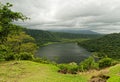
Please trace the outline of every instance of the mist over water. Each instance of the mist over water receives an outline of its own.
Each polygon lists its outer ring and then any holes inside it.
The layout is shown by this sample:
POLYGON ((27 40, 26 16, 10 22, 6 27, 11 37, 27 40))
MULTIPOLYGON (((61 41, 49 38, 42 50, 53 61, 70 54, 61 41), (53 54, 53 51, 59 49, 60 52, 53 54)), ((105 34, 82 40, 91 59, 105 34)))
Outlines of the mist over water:
POLYGON ((35 55, 38 57, 44 57, 48 59, 49 60, 54 61, 58 63, 67 63, 74 62, 79 63, 83 60, 91 55, 91 53, 87 51, 83 48, 79 46, 75 43, 59 43, 57 44, 53 44, 43 47, 42 47, 39 49, 37 54, 35 55))

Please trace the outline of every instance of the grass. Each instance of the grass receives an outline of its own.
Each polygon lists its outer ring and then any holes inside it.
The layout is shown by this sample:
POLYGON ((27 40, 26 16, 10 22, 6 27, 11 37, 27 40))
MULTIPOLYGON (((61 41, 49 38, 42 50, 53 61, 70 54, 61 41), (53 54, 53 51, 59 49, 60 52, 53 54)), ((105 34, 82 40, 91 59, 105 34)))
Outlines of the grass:
POLYGON ((120 82, 120 64, 117 64, 119 65, 114 66, 109 69, 109 73, 107 74, 110 76, 110 80, 109 78, 107 82, 120 82))
POLYGON ((60 41, 58 42, 49 42, 45 43, 42 45, 39 46, 47 46, 51 44, 64 43, 68 43, 73 42, 71 43, 75 42, 73 43, 85 41, 90 39, 86 39, 82 38, 80 39, 60 39, 60 41))
POLYGON ((80 73, 80 75, 87 76, 85 77, 89 79, 93 76, 97 76, 102 74, 105 75, 110 76, 110 78, 106 81, 109 82, 120 82, 120 64, 117 64, 117 65, 105 68, 106 69, 96 70, 88 70, 90 71, 80 73))
POLYGON ((0 82, 87 82, 87 80, 84 76, 78 75, 76 75, 66 74, 67 75, 61 74, 57 72, 59 68, 53 65, 49 64, 42 64, 34 62, 28 61, 12 61, 8 62, 4 62, 0 63, 0 82))
POLYGON ((77 43, 75 42, 80 42, 85 41, 90 39, 80 38, 82 39, 61 39, 61 42, 65 43, 68 42, 72 42, 77 43))
POLYGON ((47 46, 51 44, 55 44, 60 42, 48 42, 40 46, 47 46))
POLYGON ((66 74, 61 74, 57 72, 60 69, 57 66, 49 64, 43 64, 30 61, 11 61, 7 62, 0 62, 0 82, 88 82, 88 81, 91 77, 96 75, 103 74, 110 76, 110 77, 107 82, 120 82, 120 64, 113 66, 112 67, 103 69, 98 71, 96 70, 92 70, 85 72, 80 73, 76 75, 66 74))

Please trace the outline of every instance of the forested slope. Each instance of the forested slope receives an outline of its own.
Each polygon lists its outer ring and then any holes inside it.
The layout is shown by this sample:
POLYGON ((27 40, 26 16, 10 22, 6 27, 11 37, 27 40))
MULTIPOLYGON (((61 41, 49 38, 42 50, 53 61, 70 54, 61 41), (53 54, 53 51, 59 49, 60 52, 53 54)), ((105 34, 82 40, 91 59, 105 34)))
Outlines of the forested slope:
POLYGON ((39 46, 49 42, 58 42, 59 41, 57 37, 50 32, 41 30, 35 30, 29 29, 25 29, 26 33, 30 35, 35 38, 36 42, 39 46))
POLYGON ((89 51, 93 52, 97 52, 98 54, 98 56, 106 56, 107 55, 109 57, 114 58, 118 58, 119 60, 120 56, 120 33, 112 33, 114 34, 109 34, 98 39, 90 40, 82 42, 79 42, 78 45, 82 46, 88 50, 89 51))
POLYGON ((58 32, 52 32, 52 34, 53 34, 60 38, 67 39, 74 39, 87 38, 92 39, 93 38, 97 38, 103 36, 100 34, 78 34, 72 33, 58 32))
POLYGON ((86 39, 89 39, 101 37, 103 35, 97 34, 74 34, 70 33, 58 32, 53 32, 41 30, 37 30, 33 29, 35 30, 31 29, 25 29, 26 33, 30 35, 35 38, 37 44, 40 46, 46 43, 51 42, 59 42, 63 40, 61 39, 72 39, 70 40, 75 39, 84 39, 82 38, 86 39))

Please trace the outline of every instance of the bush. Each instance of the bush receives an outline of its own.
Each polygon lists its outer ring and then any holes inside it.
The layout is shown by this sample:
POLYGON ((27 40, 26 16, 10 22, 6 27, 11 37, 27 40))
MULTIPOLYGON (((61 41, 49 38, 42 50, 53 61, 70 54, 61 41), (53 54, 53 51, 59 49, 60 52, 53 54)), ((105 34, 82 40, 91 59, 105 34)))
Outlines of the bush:
POLYGON ((114 66, 112 65, 120 64, 120 61, 118 60, 112 60, 112 61, 111 65, 114 66))
POLYGON ((0 51, 0 61, 4 60, 4 57, 2 53, 0 51))
POLYGON ((99 66, 100 68, 104 68, 112 65, 112 59, 110 58, 104 58, 100 60, 99 61, 99 66))
POLYGON ((57 66, 61 69, 58 71, 64 74, 70 73, 71 74, 76 74, 78 71, 78 65, 77 64, 73 62, 74 63, 66 64, 60 64, 57 66))
POLYGON ((20 60, 32 60, 34 58, 32 54, 31 53, 23 52, 24 53, 20 53, 18 57, 19 57, 20 60))
POLYGON ((4 58, 6 61, 15 60, 15 56, 11 53, 12 54, 8 53, 10 54, 6 54, 4 58))
POLYGON ((88 57, 90 58, 86 59, 80 63, 79 68, 80 71, 85 71, 91 69, 98 69, 99 68, 98 63, 95 63, 95 59, 92 57, 88 57))

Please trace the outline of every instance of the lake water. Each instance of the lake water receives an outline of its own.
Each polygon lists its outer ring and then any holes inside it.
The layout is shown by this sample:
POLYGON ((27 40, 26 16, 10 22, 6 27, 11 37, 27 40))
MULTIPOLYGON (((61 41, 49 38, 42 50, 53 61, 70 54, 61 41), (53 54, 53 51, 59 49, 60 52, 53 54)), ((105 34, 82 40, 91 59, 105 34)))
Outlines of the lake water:
POLYGON ((91 53, 87 51, 83 48, 79 46, 75 43, 56 43, 58 44, 53 44, 43 47, 42 47, 39 49, 37 54, 35 55, 38 57, 44 57, 50 60, 54 61, 58 63, 67 63, 74 62, 79 63, 86 58, 90 56, 91 53))

